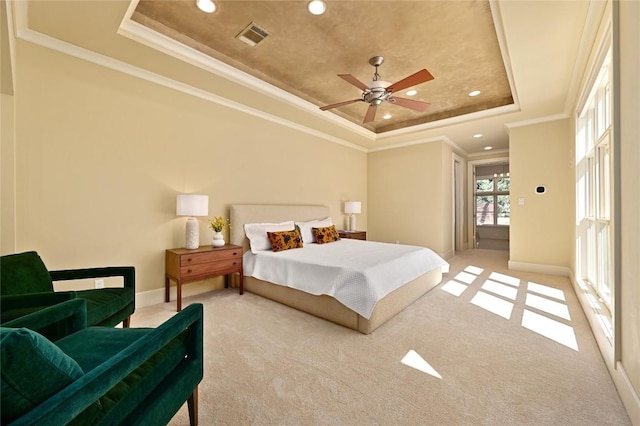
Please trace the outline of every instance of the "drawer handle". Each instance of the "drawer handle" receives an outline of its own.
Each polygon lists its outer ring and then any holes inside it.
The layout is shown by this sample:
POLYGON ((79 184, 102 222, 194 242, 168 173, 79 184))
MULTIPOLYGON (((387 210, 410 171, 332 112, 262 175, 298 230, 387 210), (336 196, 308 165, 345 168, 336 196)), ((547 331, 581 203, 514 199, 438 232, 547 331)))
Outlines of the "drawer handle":
POLYGON ((192 271, 193 270, 189 269, 188 268, 187 273, 192 273, 192 271))
POLYGON ((188 257, 190 258, 187 258, 187 261, 190 262, 192 261, 192 258, 188 257))

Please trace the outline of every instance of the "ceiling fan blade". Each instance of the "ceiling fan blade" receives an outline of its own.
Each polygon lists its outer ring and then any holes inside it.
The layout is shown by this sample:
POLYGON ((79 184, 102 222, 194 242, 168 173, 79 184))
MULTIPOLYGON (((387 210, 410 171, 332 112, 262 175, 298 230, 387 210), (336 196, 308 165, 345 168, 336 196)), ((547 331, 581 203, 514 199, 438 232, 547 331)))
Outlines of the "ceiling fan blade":
POLYGON ((330 109, 353 103, 360 101, 362 101, 363 100, 359 98, 359 99, 350 100, 324 106, 320 107, 320 109, 324 111, 330 109))
POLYGON ((363 123, 367 123, 373 121, 375 117, 377 109, 377 106, 373 105, 370 104, 368 108, 364 118, 363 123))
POLYGON ((430 80, 434 79, 430 72, 425 69, 423 69, 391 85, 386 88, 387 91, 396 92, 412 86, 420 84, 430 80))
POLYGON ((369 90, 369 87, 352 75, 350 74, 338 74, 338 76, 358 88, 364 91, 365 90, 369 90))
POLYGON ((430 107, 430 103, 410 99, 395 97, 389 99, 390 103, 400 106, 418 111, 426 111, 430 107))

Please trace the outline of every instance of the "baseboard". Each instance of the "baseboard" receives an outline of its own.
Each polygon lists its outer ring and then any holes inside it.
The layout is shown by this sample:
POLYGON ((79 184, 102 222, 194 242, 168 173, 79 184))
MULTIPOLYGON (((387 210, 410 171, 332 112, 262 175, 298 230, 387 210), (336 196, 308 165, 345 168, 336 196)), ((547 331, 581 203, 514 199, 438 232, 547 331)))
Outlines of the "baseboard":
MULTIPOLYGON (((136 293, 136 309, 161 303, 165 303, 165 289, 163 288, 136 293)), ((183 298, 212 291, 222 288, 224 287, 215 283, 210 283, 208 279, 206 282, 200 281, 182 285, 183 298)), ((177 299, 177 288, 173 285, 170 289, 170 302, 174 304, 177 299)))
POLYGON ((560 266, 552 265, 538 264, 522 262, 512 261, 510 260, 508 263, 508 268, 514 270, 528 272, 532 272, 546 274, 551 275, 564 276, 568 277, 571 275, 571 271, 569 267, 560 266))
POLYGON ((455 251, 452 249, 442 253, 438 253, 439 256, 446 260, 451 258, 455 255, 455 251))
POLYGON ((618 362, 614 362, 615 357, 614 353, 612 337, 604 329, 602 320, 598 312, 600 308, 596 297, 589 293, 589 288, 579 284, 571 270, 570 278, 571 282, 580 304, 594 336, 599 350, 625 408, 630 418, 633 425, 640 426, 640 396, 630 380, 622 363, 618 362))
POLYGON ((611 373, 614 383, 616 387, 633 425, 640 426, 640 396, 634 387, 629 378, 623 365, 619 362, 618 362, 615 369, 611 373))

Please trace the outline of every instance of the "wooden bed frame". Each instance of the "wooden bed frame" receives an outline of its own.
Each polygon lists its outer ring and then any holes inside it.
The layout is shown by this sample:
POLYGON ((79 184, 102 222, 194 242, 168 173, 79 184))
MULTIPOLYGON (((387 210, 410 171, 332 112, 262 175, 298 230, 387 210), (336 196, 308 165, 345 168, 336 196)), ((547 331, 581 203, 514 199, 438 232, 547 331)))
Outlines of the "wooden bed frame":
MULTIPOLYGON (((332 297, 325 295, 312 295, 299 290, 244 276, 244 289, 253 293, 366 334, 370 333, 393 317, 442 281, 442 268, 436 268, 390 293, 376 304, 370 319, 366 319, 342 304, 332 297)), ((243 224, 248 223, 293 221, 306 221, 325 218, 331 216, 328 207, 319 205, 273 205, 237 204, 230 207, 230 219, 232 226, 229 243, 243 246, 245 252, 249 249, 249 243, 245 235, 243 224)))

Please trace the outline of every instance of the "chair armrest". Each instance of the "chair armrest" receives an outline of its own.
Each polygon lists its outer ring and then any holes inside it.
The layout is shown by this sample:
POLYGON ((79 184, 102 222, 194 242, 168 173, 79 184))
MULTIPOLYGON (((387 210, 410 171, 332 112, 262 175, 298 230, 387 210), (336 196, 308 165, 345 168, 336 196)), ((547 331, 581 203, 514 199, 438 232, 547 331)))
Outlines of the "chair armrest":
POLYGON ((4 323, 2 326, 15 328, 24 327, 36 331, 36 332, 48 326, 63 322, 66 326, 64 329, 64 335, 71 334, 87 327, 86 299, 74 299, 53 305, 4 323))
POLYGON ((124 280, 124 288, 130 288, 135 291, 135 268, 132 266, 120 266, 118 267, 101 267, 95 268, 73 269, 65 270, 49 271, 52 281, 69 280, 94 278, 113 277, 121 276, 124 280))
POLYGON ((191 304, 167 321, 114 356, 80 378, 16 421, 13 425, 50 424, 66 424, 97 400, 155 354, 159 350, 186 330, 188 334, 188 340, 185 357, 202 365, 203 359, 203 308, 201 304, 191 304))
POLYGON ((9 310, 33 307, 49 306, 71 300, 76 298, 76 291, 67 291, 65 292, 47 292, 33 293, 14 295, 8 295, 0 296, 0 304, 3 310, 9 310))

